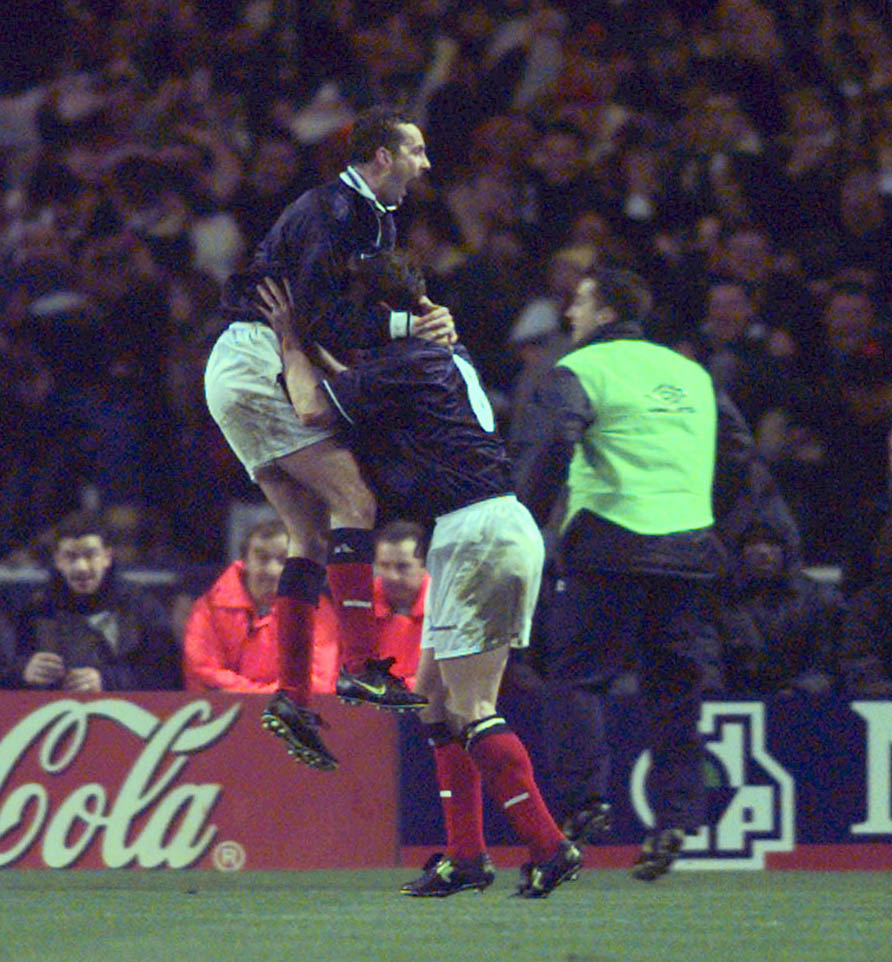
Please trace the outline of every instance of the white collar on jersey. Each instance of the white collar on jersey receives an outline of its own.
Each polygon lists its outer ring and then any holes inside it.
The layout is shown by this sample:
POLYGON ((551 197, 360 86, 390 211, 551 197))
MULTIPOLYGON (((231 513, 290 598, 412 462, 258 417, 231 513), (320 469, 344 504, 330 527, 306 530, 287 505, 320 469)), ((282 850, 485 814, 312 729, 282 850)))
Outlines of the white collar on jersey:
POLYGON ((357 192, 371 203, 378 213, 383 214, 395 211, 398 205, 386 206, 379 201, 362 176, 352 165, 348 165, 345 171, 341 171, 339 179, 357 192))

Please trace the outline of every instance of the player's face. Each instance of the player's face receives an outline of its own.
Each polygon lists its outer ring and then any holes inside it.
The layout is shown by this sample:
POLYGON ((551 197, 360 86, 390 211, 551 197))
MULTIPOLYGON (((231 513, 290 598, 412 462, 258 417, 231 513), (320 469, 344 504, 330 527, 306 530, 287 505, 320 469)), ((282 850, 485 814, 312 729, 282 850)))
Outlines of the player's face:
POLYGON ((256 603, 271 604, 276 592, 279 580, 287 555, 287 537, 284 533, 265 538, 255 537, 250 540, 244 562, 244 581, 246 589, 256 603))
POLYGON ((375 572, 381 579, 385 595, 392 608, 399 609, 410 609, 414 604, 423 583, 425 572, 422 559, 415 556, 416 543, 413 538, 394 543, 383 541, 377 545, 375 559, 375 572))
POLYGON ((573 298, 565 313, 570 325, 571 338, 574 345, 584 342, 605 322, 604 308, 598 295, 598 282, 592 278, 583 278, 578 284, 573 298))
POLYGON ((418 127, 413 124, 400 124, 398 128, 402 136, 402 141, 396 150, 382 149, 388 168, 380 186, 376 192, 379 201, 386 206, 398 206, 404 200, 409 184, 431 168, 427 155, 423 137, 418 127))
POLYGON ((54 565, 64 579, 71 591, 80 595, 91 595, 98 590, 112 561, 112 554, 100 535, 86 535, 78 538, 62 538, 55 550, 53 556, 54 565))

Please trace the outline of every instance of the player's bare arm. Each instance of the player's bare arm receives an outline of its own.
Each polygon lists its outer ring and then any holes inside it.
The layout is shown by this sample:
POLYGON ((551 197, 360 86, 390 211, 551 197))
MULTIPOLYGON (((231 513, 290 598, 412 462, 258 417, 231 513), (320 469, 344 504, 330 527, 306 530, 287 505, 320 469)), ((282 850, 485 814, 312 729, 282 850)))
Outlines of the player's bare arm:
POLYGON ((260 299, 257 307, 270 324, 279 339, 283 365, 283 374, 291 403, 302 424, 309 427, 327 426, 334 421, 334 413, 320 385, 318 376, 304 348, 300 335, 301 328, 295 312, 292 293, 286 278, 282 285, 267 276, 256 288, 260 299))

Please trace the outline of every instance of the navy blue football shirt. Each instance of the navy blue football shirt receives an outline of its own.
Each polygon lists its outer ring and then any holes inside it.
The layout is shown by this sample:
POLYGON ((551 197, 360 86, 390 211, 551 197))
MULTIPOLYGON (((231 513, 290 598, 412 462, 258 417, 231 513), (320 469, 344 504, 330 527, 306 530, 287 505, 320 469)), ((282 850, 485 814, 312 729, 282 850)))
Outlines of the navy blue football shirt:
POLYGON ((371 477, 375 488, 407 516, 427 520, 488 497, 505 494, 511 490, 510 464, 488 400, 466 350, 460 344, 451 349, 412 337, 396 340, 345 371, 322 382, 332 403, 347 427, 348 444, 371 477))

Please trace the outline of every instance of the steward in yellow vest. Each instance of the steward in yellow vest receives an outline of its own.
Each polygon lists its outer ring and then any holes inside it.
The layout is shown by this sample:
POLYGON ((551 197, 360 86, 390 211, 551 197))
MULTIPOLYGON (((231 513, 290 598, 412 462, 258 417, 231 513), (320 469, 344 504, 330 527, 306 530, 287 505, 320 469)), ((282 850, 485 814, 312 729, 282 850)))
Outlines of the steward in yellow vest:
POLYGON ((562 358, 541 386, 533 423, 538 436, 518 465, 516 491, 542 525, 565 486, 567 501, 559 542, 559 577, 548 608, 540 658, 545 675, 543 720, 550 751, 557 815, 568 838, 588 841, 610 822, 610 753, 602 697, 615 677, 634 665, 639 680, 645 743, 652 755, 646 792, 653 819, 632 874, 648 882, 665 874, 682 849, 686 832, 698 830, 705 817, 701 743, 698 726, 704 677, 720 663, 719 639, 712 623, 708 583, 723 573, 727 555, 713 528, 713 486, 720 419, 732 426, 730 444, 745 465, 748 430, 740 418, 720 411, 709 374, 697 364, 668 349, 644 340, 642 323, 650 304, 642 281, 629 272, 597 268, 582 278, 567 313, 574 350, 562 358))

